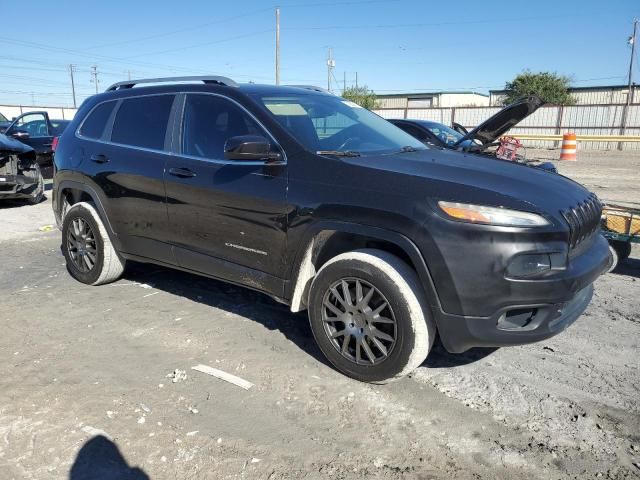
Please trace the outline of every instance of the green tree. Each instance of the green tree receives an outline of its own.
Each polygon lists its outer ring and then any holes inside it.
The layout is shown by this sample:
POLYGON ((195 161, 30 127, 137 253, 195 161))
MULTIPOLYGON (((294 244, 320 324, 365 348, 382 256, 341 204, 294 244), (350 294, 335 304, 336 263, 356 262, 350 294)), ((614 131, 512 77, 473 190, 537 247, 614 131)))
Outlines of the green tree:
POLYGON ((511 82, 507 82, 505 86, 506 96, 503 102, 507 106, 523 96, 533 95, 537 95, 545 102, 553 104, 570 105, 575 103, 575 99, 569 94, 570 78, 549 72, 540 72, 536 73, 526 70, 515 77, 511 82))
POLYGON ((376 95, 373 91, 369 90, 367 86, 361 86, 357 87, 349 87, 344 90, 342 97, 351 101, 357 104, 366 109, 371 110, 376 108, 378 104, 376 95))

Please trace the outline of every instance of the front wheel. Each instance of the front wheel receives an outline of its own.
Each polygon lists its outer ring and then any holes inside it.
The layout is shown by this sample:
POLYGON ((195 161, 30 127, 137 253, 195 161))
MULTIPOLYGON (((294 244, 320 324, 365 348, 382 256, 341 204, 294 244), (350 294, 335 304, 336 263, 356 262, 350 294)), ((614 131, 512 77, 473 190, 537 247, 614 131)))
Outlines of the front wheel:
POLYGON ((421 364, 427 356, 435 338, 435 326, 428 309, 420 282, 415 272, 404 262, 395 256, 379 250, 363 249, 338 255, 322 266, 311 286, 309 304, 309 314, 312 331, 320 349, 329 361, 341 372, 360 381, 382 383, 408 374, 421 364))
POLYGON ((31 169, 24 172, 24 175, 34 180, 35 187, 32 193, 27 199, 27 203, 34 205, 41 203, 44 199, 44 179, 40 167, 35 163, 31 169))

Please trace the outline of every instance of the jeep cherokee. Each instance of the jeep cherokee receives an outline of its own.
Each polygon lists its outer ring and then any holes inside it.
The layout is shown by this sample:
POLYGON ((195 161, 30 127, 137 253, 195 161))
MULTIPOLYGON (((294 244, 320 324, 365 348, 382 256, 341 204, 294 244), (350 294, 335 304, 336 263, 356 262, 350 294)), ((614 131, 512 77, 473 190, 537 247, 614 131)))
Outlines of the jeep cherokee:
POLYGON ((62 247, 70 275, 83 283, 97 285, 117 280, 129 260, 159 264, 249 287, 289 305, 293 312, 308 310, 312 332, 322 352, 339 371, 362 381, 381 382, 405 375, 424 361, 438 333, 447 351, 458 353, 477 346, 503 346, 533 342, 555 335, 576 320, 589 304, 595 280, 610 263, 607 243, 599 232, 601 205, 597 198, 580 185, 559 175, 466 152, 432 149, 380 117, 355 104, 314 87, 286 87, 236 83, 226 77, 185 77, 121 82, 86 101, 60 139, 55 158, 53 208, 62 233, 62 247))

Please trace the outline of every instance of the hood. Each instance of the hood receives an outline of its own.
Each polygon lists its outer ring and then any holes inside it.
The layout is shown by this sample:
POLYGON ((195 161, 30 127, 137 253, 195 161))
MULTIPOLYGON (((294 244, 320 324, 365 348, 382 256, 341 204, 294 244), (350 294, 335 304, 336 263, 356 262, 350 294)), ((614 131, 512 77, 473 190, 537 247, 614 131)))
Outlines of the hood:
POLYGON ((586 199, 591 194, 583 186, 564 176, 522 164, 459 151, 430 149, 422 151, 391 155, 366 156, 349 159, 348 163, 359 165, 361 171, 366 168, 366 174, 358 174, 361 178, 360 182, 365 185, 373 185, 380 190, 394 184, 396 192, 404 192, 410 197, 421 191, 425 197, 465 203, 478 204, 544 212, 557 218, 561 209, 572 207, 586 199))
POLYGON ((31 147, 3 134, 0 134, 0 152, 7 152, 15 154, 20 154, 29 152, 34 150, 31 147))
POLYGON ((465 142, 478 140, 483 146, 494 142, 514 126, 535 112, 544 103, 538 96, 524 97, 507 106, 472 130, 456 143, 455 147, 459 146, 465 142))

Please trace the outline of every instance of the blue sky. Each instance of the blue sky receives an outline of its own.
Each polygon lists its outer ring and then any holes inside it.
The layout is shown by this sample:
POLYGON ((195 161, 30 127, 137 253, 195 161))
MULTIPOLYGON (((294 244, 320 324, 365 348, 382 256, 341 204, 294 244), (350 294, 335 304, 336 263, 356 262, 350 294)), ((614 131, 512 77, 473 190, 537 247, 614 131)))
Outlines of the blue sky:
MULTIPOLYGON (((326 50, 331 46, 336 64, 334 74, 340 88, 346 71, 347 86, 353 84, 357 71, 359 82, 379 93, 444 90, 473 90, 483 92, 500 87, 523 69, 553 71, 570 76, 576 86, 625 83, 630 51, 626 41, 631 33, 633 17, 640 17, 640 0, 507 1, 502 0, 433 2, 422 0, 282 0, 281 6, 281 27, 282 83, 327 85, 326 50)), ((274 83, 274 1, 250 0, 234 2, 207 1, 115 0, 97 2, 65 1, 6 2, 0 5, 0 104, 72 105, 68 64, 76 65, 76 83, 79 101, 96 90, 89 73, 90 65, 97 65, 100 91, 131 74, 132 78, 212 73, 230 76, 239 82, 274 83)), ((640 68, 636 67, 635 76, 640 82, 640 68)))

